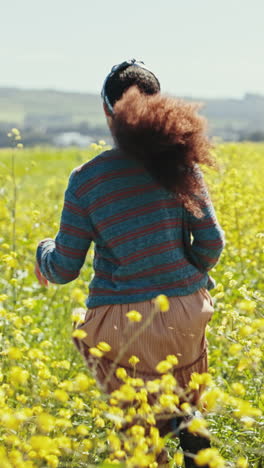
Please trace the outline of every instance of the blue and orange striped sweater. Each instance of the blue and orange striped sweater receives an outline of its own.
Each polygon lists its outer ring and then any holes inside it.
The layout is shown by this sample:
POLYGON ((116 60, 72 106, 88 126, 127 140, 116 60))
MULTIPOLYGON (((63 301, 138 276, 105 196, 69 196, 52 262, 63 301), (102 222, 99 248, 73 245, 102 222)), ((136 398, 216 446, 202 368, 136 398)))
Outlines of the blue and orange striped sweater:
MULTIPOLYGON (((215 284, 208 272, 218 261, 224 246, 224 233, 219 224, 208 192, 203 206, 204 218, 198 219, 186 210, 178 198, 157 183, 151 175, 137 162, 124 157, 114 149, 102 153, 73 171, 70 176, 68 186, 66 190, 59 231, 55 239, 43 239, 37 249, 37 259, 42 273, 51 283, 67 283, 77 278, 92 241, 94 242, 94 275, 89 286, 89 292, 86 304, 88 308, 109 304, 131 303, 154 298, 160 293, 169 296, 190 294, 202 287, 212 289, 215 284)), ((197 177, 203 176, 197 165, 197 177)))

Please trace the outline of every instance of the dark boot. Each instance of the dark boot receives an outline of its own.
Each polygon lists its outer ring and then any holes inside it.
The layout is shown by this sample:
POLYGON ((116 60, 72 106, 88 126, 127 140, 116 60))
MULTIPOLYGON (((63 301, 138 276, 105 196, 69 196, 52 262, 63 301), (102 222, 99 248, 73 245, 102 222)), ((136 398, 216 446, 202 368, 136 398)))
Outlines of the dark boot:
MULTIPOLYGON (((194 435, 193 433, 189 432, 187 428, 183 428, 185 429, 180 429, 179 433, 180 445, 184 453, 185 468, 193 468, 197 467, 196 462, 195 464, 193 455, 196 455, 200 450, 212 447, 211 446, 210 441, 207 437, 205 437, 198 435, 194 435)), ((192 416, 181 419, 185 422, 191 420, 192 416)), ((210 468, 207 464, 200 468, 210 468)), ((199 417, 198 411, 194 416, 199 417)))
MULTIPOLYGON (((186 429, 182 429, 179 433, 180 445, 184 452, 185 468, 193 468, 197 467, 192 456, 198 453, 198 451, 203 449, 210 448, 210 441, 208 438, 192 434, 186 429), (190 454, 190 456, 187 455, 190 454)), ((200 468, 208 468, 208 465, 204 465, 200 468)))

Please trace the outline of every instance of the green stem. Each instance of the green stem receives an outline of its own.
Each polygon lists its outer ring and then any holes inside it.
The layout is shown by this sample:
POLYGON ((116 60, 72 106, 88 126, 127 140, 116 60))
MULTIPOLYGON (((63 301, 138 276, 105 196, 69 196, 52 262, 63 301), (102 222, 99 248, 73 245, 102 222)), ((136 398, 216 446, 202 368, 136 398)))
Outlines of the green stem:
MULTIPOLYGON (((11 210, 12 222, 12 250, 15 254, 16 252, 16 224, 17 202, 17 186, 16 182, 15 163, 15 149, 12 153, 11 160, 11 171, 12 187, 13 197, 11 210)), ((17 290, 16 285, 14 282, 12 285, 12 291, 13 301, 14 305, 16 305, 17 299, 17 290)), ((13 279, 16 275, 15 268, 12 268, 11 272, 12 276, 13 279)))
POLYGON ((16 252, 16 215, 17 195, 16 175, 15 172, 15 154, 13 151, 11 161, 11 176, 12 180, 13 198, 13 202, 11 210, 12 218, 12 248, 13 252, 16 252))

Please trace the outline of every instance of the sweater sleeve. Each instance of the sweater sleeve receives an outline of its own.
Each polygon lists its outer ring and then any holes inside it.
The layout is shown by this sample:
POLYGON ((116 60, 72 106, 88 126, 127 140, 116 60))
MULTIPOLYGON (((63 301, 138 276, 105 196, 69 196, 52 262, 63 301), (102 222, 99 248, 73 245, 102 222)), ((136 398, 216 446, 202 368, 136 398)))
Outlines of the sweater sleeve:
MULTIPOLYGON (((189 252, 190 259, 197 267, 200 271, 208 271, 214 267, 218 261, 225 245, 225 235, 217 219, 215 211, 208 192, 204 184, 203 194, 204 192, 204 197, 201 203, 201 207, 204 214, 203 218, 197 218, 188 211, 187 218, 188 229, 193 238, 189 252)), ((202 177, 201 172, 199 177, 202 177)))
POLYGON ((86 215, 85 210, 81 205, 80 200, 73 194, 73 188, 74 172, 70 177, 68 186, 65 192, 63 209, 61 215, 60 228, 54 240, 49 238, 42 240, 37 247, 36 256, 41 273, 52 283, 63 284, 72 281, 78 277, 80 270, 83 265, 88 250, 93 239, 92 227, 89 221, 89 217, 86 215))

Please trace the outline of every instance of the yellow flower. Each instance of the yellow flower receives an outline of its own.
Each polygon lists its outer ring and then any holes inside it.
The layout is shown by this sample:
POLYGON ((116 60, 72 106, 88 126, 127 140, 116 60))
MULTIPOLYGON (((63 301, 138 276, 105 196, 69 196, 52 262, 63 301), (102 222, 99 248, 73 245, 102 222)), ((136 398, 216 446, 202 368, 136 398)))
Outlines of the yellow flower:
POLYGON ((14 449, 10 451, 8 455, 10 460, 16 467, 21 465, 23 462, 23 457, 22 453, 18 450, 16 449, 14 449))
POLYGON ((31 298, 26 299, 22 300, 22 304, 27 308, 31 310, 35 307, 36 303, 37 303, 35 299, 31 298))
POLYGON ((245 337, 252 334, 253 330, 252 326, 246 325, 241 328, 240 327, 239 334, 241 337, 245 337))
POLYGON ((199 387, 203 382, 203 380, 202 375, 196 372, 193 372, 191 375, 191 379, 188 384, 189 388, 194 389, 194 390, 199 389, 199 387))
POLYGON ((81 398, 77 397, 74 397, 72 401, 71 402, 71 407, 77 410, 80 410, 84 408, 84 402, 81 398))
POLYGON ((113 457, 114 456, 119 459, 125 458, 126 454, 124 450, 117 450, 113 453, 113 457))
POLYGON ((136 364, 140 361, 138 357, 134 355, 132 355, 129 359, 128 361, 133 367, 137 365, 136 364))
POLYGON ((24 315, 22 318, 26 325, 27 324, 31 324, 33 322, 33 318, 29 315, 24 315))
POLYGON ((22 358, 23 356, 23 354, 20 349, 15 347, 10 347, 12 348, 9 348, 7 352, 10 359, 13 360, 17 360, 22 358))
POLYGON ((64 450, 66 453, 70 453, 71 451, 72 446, 72 442, 70 438, 66 436, 58 436, 60 437, 56 437, 55 442, 56 440, 56 446, 60 449, 64 450))
POLYGON ((165 373, 173 367, 173 366, 170 362, 163 360, 165 361, 160 361, 156 366, 156 370, 160 373, 165 373))
POLYGON ((44 411, 43 410, 42 406, 34 406, 32 409, 34 415, 40 414, 44 411))
POLYGON ((183 453, 178 451, 177 451, 174 456, 173 459, 173 460, 176 464, 178 466, 182 466, 183 462, 183 453))
POLYGON ((21 445, 20 440, 16 435, 12 434, 5 436, 4 439, 5 443, 8 445, 15 447, 19 447, 21 445))
POLYGON ((82 290, 79 288, 73 288, 72 292, 71 293, 71 298, 76 302, 83 304, 83 301, 84 303, 86 297, 82 290))
POLYGON ((174 355, 167 355, 166 358, 166 362, 167 360, 170 364, 174 365, 173 366, 178 364, 178 358, 174 355))
POLYGON ((188 431, 193 433, 197 433, 201 435, 207 435, 207 431, 206 429, 207 425, 207 421, 203 420, 205 419, 197 418, 193 418, 189 424, 188 425, 188 431))
POLYGON ((169 310, 170 306, 169 301, 166 295, 162 294, 156 297, 154 301, 155 303, 159 308, 161 312, 167 312, 169 310))
POLYGON ((4 263, 6 263, 7 266, 11 268, 15 268, 17 265, 16 254, 15 256, 13 252, 12 251, 11 255, 7 254, 2 256, 2 259, 4 263))
POLYGON ((205 372, 201 374, 200 375, 200 383, 203 385, 207 385, 205 386, 211 385, 213 380, 212 381, 212 377, 209 373, 205 372))
POLYGON ((31 332, 32 335, 36 335, 42 333, 41 329, 39 328, 34 328, 36 329, 32 329, 31 332))
POLYGON ((219 453, 217 449, 209 448, 208 449, 204 449, 199 451, 195 457, 195 462, 198 466, 202 466, 206 464, 207 464, 211 467, 224 468, 225 464, 224 460, 219 453))
POLYGON ((47 380, 51 378, 51 374, 48 368, 46 367, 43 368, 38 371, 38 376, 40 379, 47 380))
POLYGON ((59 410, 59 415, 66 418, 70 419, 72 417, 73 413, 72 411, 68 409, 63 408, 59 410))
POLYGON ((180 407, 183 412, 189 414, 191 414, 192 411, 191 406, 188 402, 183 402, 185 403, 182 403, 180 407))
POLYGON ((11 133, 12 131, 13 135, 18 136, 20 136, 20 131, 16 128, 12 128, 11 133))
POLYGON ((234 393, 238 395, 242 395, 241 396, 245 394, 245 390, 244 386, 241 383, 235 382, 231 384, 231 387, 234 393))
POLYGON ((174 408, 176 404, 177 406, 179 403, 179 397, 176 395, 168 395, 162 394, 159 398, 159 403, 162 405, 160 406, 167 408, 165 407, 174 408))
POLYGON ((6 412, 0 416, 0 421, 2 426, 8 429, 10 429, 16 431, 21 427, 21 421, 17 418, 15 414, 8 413, 6 412))
POLYGON ((96 427, 101 428, 105 427, 105 420, 104 422, 103 418, 99 417, 97 419, 96 417, 95 423, 96 427))
POLYGON ((128 383, 133 386, 136 387, 143 387, 144 385, 144 383, 143 379, 139 378, 129 378, 127 379, 127 383, 128 383))
POLYGON ((28 357, 33 360, 40 360, 42 359, 44 355, 42 351, 40 349, 36 348, 31 348, 28 352, 28 357))
POLYGON ((205 403, 207 410, 210 411, 215 408, 218 403, 222 401, 223 393, 219 388, 215 388, 203 393, 201 397, 201 402, 205 403))
POLYGON ((89 349, 89 353, 93 356, 99 358, 101 358, 103 356, 103 352, 98 349, 99 348, 92 347, 89 349))
POLYGON ((108 352, 111 350, 111 346, 108 343, 104 342, 99 342, 97 345, 97 347, 100 351, 104 352, 108 352))
POLYGON ((116 373, 115 371, 117 377, 122 380, 126 380, 127 376, 127 373, 125 369, 120 367, 121 368, 117 368, 116 371, 116 373))
MULTIPOLYGON (((18 317, 14 319, 13 322, 14 326, 19 329, 23 327, 24 324, 22 318, 18 317)), ((18 331, 17 329, 16 332, 18 331)), ((14 332, 15 334, 15 331, 14 332)))
POLYGON ((84 392, 92 385, 94 381, 85 374, 83 373, 78 373, 74 380, 73 381, 73 391, 79 392, 84 392))
POLYGON ((18 366, 12 366, 10 372, 10 381, 11 385, 16 386, 14 387, 21 385, 25 385, 27 381, 29 378, 29 372, 26 370, 18 366))
POLYGON ((78 329, 77 329, 72 333, 72 337, 73 337, 81 339, 85 338, 87 335, 87 334, 84 330, 78 329))
POLYGON ((64 429, 71 428, 72 426, 72 424, 70 420, 63 418, 57 418, 56 421, 56 426, 57 426, 64 429))
POLYGON ((84 439, 83 441, 82 439, 82 445, 81 445, 84 450, 84 452, 88 452, 92 449, 93 445, 92 441, 88 439, 84 439))
POLYGON ((129 321, 134 322, 138 322, 142 320, 142 315, 137 311, 133 310, 126 313, 127 318, 128 316, 129 321))
POLYGON ((247 459, 243 457, 239 457, 236 462, 236 467, 239 468, 248 468, 249 464, 248 466, 248 462, 247 459))
POLYGON ((108 437, 109 445, 110 443, 111 448, 113 451, 120 450, 121 446, 121 442, 117 435, 114 433, 110 433, 108 437))
POLYGON ((37 424, 40 430, 46 433, 47 433, 53 430, 55 426, 55 418, 51 415, 47 413, 43 412, 37 416, 36 421, 37 419, 37 424))
POLYGON ((98 144, 94 143, 93 142, 90 146, 90 148, 94 150, 98 150, 98 144))
POLYGON ((234 411, 234 415, 238 417, 247 417, 245 416, 252 417, 250 416, 255 417, 261 416, 262 412, 259 408, 255 408, 251 406, 249 402, 238 398, 234 398, 232 401, 234 406, 236 406, 236 408, 234 411))
POLYGON ((239 362, 237 368, 238 371, 241 372, 250 367, 251 364, 250 359, 246 357, 242 357, 239 362))
POLYGON ((160 380, 151 380, 146 383, 146 387, 149 393, 155 393, 159 392, 161 383, 160 380))
POLYGON ((40 343, 40 347, 44 349, 52 347, 52 343, 50 341, 46 340, 45 340, 40 343))
POLYGON ((161 376, 162 387, 167 393, 174 390, 177 384, 177 382, 175 378, 172 374, 165 374, 161 376))
POLYGON ((62 402, 63 403, 67 402, 69 399, 69 397, 68 393, 63 390, 60 390, 58 389, 54 391, 54 396, 57 400, 62 402))
MULTIPOLYGON (((136 398, 137 394, 134 388, 131 386, 127 384, 123 384, 122 386, 121 384, 119 395, 121 400, 125 400, 132 401, 136 398)), ((115 397, 115 392, 113 392, 113 396, 115 397)))
POLYGON ((255 329, 263 330, 264 328, 264 318, 258 318, 260 319, 255 319, 252 323, 252 327, 255 329))
POLYGON ((84 436, 88 435, 89 431, 87 427, 88 426, 86 426, 83 424, 79 425, 76 429, 76 433, 80 435, 84 436))
POLYGON ((135 425, 131 427, 130 431, 133 436, 135 436, 144 437, 145 433, 145 428, 143 426, 135 425))
POLYGON ((49 467, 53 468, 57 468, 59 464, 59 460, 57 456, 55 455, 49 455, 45 457, 45 459, 47 462, 49 467))

